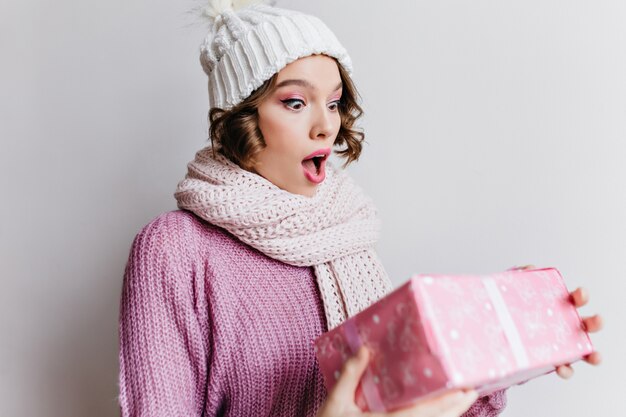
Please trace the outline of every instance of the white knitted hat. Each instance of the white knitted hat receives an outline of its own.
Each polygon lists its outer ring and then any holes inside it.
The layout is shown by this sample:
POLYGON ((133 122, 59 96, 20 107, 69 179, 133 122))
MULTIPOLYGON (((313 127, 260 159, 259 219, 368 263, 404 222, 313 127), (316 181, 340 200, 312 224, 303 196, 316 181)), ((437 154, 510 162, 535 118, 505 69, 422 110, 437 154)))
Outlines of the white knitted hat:
POLYGON ((229 0, 209 0, 209 4, 204 8, 203 13, 210 21, 209 33, 201 46, 200 62, 208 77, 209 102, 210 108, 217 107, 227 110, 241 102, 266 81, 288 64, 296 59, 314 54, 323 54, 336 58, 350 75, 352 71, 352 63, 346 51, 330 29, 317 17, 294 11, 275 7, 257 2, 229 0))

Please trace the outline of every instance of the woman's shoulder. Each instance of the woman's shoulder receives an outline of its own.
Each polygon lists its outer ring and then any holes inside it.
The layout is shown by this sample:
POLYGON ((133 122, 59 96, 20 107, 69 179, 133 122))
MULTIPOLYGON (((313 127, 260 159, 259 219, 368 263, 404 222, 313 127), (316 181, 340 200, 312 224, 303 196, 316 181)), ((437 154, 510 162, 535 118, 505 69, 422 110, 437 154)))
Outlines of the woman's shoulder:
POLYGON ((248 247, 225 230, 206 221, 189 211, 183 210, 175 210, 159 214, 142 227, 133 240, 128 261, 127 272, 133 270, 138 280, 159 277, 169 282, 183 280, 182 276, 191 277, 211 272, 211 276, 222 266, 231 264, 235 255, 237 260, 247 256, 251 258, 253 249, 248 247))
POLYGON ((221 228, 205 221, 190 211, 184 210, 173 210, 159 214, 142 227, 134 239, 133 246, 165 253, 187 257, 193 254, 196 249, 204 250, 223 245, 225 241, 235 243, 232 236, 221 228))
POLYGON ((210 225, 201 225, 199 219, 195 219, 193 214, 182 210, 176 210, 162 213, 153 218, 139 230, 132 243, 133 251, 143 253, 149 252, 154 253, 166 253, 172 255, 179 255, 189 250, 200 237, 209 231, 203 229, 210 225))
POLYGON ((188 281, 182 277, 193 277, 193 271, 198 270, 198 266, 204 263, 213 246, 214 235, 216 227, 204 221, 192 213, 184 210, 175 210, 162 213, 153 218, 139 230, 132 242, 126 269, 127 280, 140 282, 147 281, 174 283, 188 281))
POLYGON ((141 228, 139 234, 146 233, 152 233, 165 234, 175 236, 179 235, 186 236, 191 236, 199 233, 206 232, 215 226, 205 222, 194 214, 186 210, 173 210, 157 215, 141 228))

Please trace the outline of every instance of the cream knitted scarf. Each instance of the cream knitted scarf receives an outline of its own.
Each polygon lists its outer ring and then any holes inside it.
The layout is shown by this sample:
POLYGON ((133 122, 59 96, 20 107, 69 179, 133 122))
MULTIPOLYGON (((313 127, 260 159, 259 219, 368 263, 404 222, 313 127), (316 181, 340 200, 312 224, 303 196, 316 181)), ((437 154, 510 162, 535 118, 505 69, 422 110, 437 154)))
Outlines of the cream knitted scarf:
POLYGON ((319 185, 315 195, 308 197, 290 193, 281 189, 261 176, 243 169, 218 153, 214 158, 210 146, 199 151, 188 165, 188 174, 178 185, 175 195, 179 208, 188 210, 207 221, 225 229, 242 241, 270 257, 295 266, 313 266, 323 303, 329 330, 370 305, 392 290, 392 285, 374 249, 378 237, 379 225, 374 206, 343 170, 337 170, 328 162, 325 181, 319 185))

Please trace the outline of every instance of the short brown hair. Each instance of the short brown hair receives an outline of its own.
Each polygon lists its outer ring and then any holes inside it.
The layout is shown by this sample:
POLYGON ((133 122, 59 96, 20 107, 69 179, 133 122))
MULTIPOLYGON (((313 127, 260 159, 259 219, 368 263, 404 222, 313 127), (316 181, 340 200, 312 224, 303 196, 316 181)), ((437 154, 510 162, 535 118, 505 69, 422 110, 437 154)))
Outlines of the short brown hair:
MULTIPOLYGON (((217 151, 243 168, 251 171, 255 163, 255 157, 266 145, 258 125, 258 113, 257 109, 261 102, 273 92, 277 78, 275 74, 243 101, 230 109, 212 108, 209 112, 209 134, 214 152, 217 151)), ((345 166, 358 159, 361 153, 365 134, 354 126, 356 121, 364 112, 356 100, 359 96, 355 86, 346 70, 337 62, 343 89, 338 108, 342 122, 334 144, 345 147, 335 152, 346 159, 345 166)))

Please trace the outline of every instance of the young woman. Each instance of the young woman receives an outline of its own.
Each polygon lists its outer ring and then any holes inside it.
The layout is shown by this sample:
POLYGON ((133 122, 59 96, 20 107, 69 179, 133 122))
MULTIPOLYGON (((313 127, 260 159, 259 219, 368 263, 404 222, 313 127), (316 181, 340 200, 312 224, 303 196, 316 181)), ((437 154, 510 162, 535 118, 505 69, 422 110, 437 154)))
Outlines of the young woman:
MULTIPOLYGON (((327 157, 334 151, 349 163, 358 160, 364 135, 354 127, 361 113, 352 79, 350 58, 329 29, 316 17, 261 4, 234 10, 228 2, 211 2, 206 12, 212 20, 211 30, 201 49, 201 62, 209 78, 211 145, 197 152, 175 194, 180 210, 162 214, 145 226, 134 240, 125 273, 120 316, 120 403, 122 416, 280 416, 355 417, 375 414, 362 413, 354 403, 354 393, 369 354, 363 349, 347 363, 334 390, 327 394, 314 354, 313 340, 389 292, 393 288, 374 250, 379 227, 374 206, 343 170, 334 167, 327 157)), ((479 399, 474 391, 447 394, 415 406, 384 415, 394 416, 497 416, 506 403, 503 390, 479 399)), ((600 326, 596 318, 586 319, 590 330, 600 326)))

